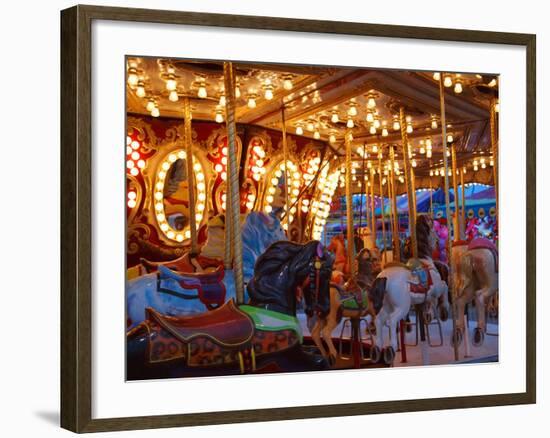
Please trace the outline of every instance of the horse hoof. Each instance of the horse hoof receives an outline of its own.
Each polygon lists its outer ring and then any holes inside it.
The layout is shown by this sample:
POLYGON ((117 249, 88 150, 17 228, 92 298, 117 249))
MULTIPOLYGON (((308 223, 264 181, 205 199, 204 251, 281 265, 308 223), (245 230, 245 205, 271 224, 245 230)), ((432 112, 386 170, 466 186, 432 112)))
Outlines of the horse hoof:
POLYGON ((334 368, 336 364, 337 360, 335 356, 332 354, 330 354, 328 358, 328 361, 330 368, 334 368))
POLYGON ((379 347, 377 346, 373 346, 370 350, 370 357, 371 361, 375 363, 379 362, 379 361, 381 357, 381 351, 379 347))
POLYGON ((456 328, 452 337, 451 342, 454 348, 455 344, 457 347, 461 345, 463 338, 462 330, 460 328, 456 328))
POLYGON ((394 347, 390 346, 383 349, 383 359, 385 364, 390 365, 393 363, 395 356, 395 352, 394 347))
POLYGON ((485 335, 483 330, 479 327, 478 327, 474 329, 474 330, 472 342, 473 346, 478 347, 482 345, 483 345, 485 335))
POLYGON ((439 310, 439 317, 442 322, 444 322, 448 320, 449 316, 449 311, 444 307, 440 307, 439 310))

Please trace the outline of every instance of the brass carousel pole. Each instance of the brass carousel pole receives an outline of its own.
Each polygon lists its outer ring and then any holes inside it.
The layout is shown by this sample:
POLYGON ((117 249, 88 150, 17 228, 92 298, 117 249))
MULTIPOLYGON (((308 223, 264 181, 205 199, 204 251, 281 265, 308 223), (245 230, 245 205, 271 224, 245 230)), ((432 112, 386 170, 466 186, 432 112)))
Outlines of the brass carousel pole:
POLYGON ((392 231, 393 247, 394 261, 399 262, 401 261, 401 257, 400 250, 401 250, 400 243, 398 228, 398 222, 397 207, 394 171, 395 173, 395 153, 393 145, 389 145, 390 163, 391 163, 389 172, 390 176, 391 192, 392 220, 392 231))
POLYGON ((496 109, 497 101, 494 97, 491 102, 490 117, 490 122, 491 140, 493 159, 493 175, 495 194, 496 205, 497 221, 499 216, 499 208, 498 185, 498 153, 497 120, 497 113, 496 109))
POLYGON ((453 141, 451 144, 451 158, 452 176, 454 196, 454 205, 453 232, 453 241, 456 242, 461 238, 460 234, 459 215, 459 204, 457 176, 456 157, 456 151, 455 144, 453 141))
MULTIPOLYGON (((445 112, 445 103, 443 79, 443 75, 440 73, 439 88, 442 135, 443 157, 444 171, 445 173, 444 178, 445 196, 446 214, 448 225, 449 223, 450 214, 449 197, 449 187, 447 149, 447 138, 445 112)), ((453 306, 454 308, 456 302, 455 291, 453 285, 453 265, 452 261, 449 265, 449 272, 448 276, 450 288, 453 295, 453 306)), ((451 314, 453 333, 453 340, 456 335, 456 317, 462 317, 462 315, 456 315, 456 309, 452 308, 451 314)), ((452 244, 451 239, 447 238, 447 248, 448 260, 451 261, 452 251, 452 244)), ((455 360, 459 360, 458 343, 453 341, 454 355, 455 360)))
POLYGON ((382 182, 383 176, 381 160, 381 155, 379 155, 378 162, 379 184, 379 190, 381 205, 382 232, 383 248, 383 258, 384 266, 386 263, 386 253, 385 249, 386 243, 385 220, 385 214, 384 197, 383 186, 382 182))
POLYGON ((465 239, 465 227, 466 223, 465 214, 465 195, 464 176, 464 172, 462 169, 460 172, 461 198, 461 220, 460 231, 461 239, 465 239))
POLYGON ((227 193, 230 193, 230 197, 226 201, 226 218, 230 218, 231 228, 230 238, 233 255, 233 270, 234 274, 237 304, 242 304, 244 300, 243 259, 242 254, 242 239, 240 231, 240 207, 239 184, 239 168, 237 160, 238 154, 237 149, 235 113, 235 72, 232 62, 224 62, 224 76, 226 100, 226 115, 228 146, 228 176, 227 180, 229 183, 227 193))
POLYGON ((413 199, 414 216, 416 219, 418 215, 417 210, 417 202, 416 187, 416 183, 414 167, 410 167, 412 191, 413 199))
POLYGON ((347 230, 347 261, 349 273, 353 276, 354 245, 353 230, 352 187, 352 171, 351 148, 351 132, 347 132, 345 138, 345 165, 346 175, 345 173, 346 182, 345 186, 346 200, 346 216, 347 222, 346 226, 347 230))
POLYGON ((370 172, 370 181, 369 179, 370 187, 371 209, 371 232, 374 236, 374 243, 376 246, 376 222, 375 209, 374 186, 374 181, 375 179, 374 174, 374 170, 371 163, 370 172))
POLYGON ((429 164, 430 166, 429 180, 430 198, 430 216, 433 220, 433 191, 432 178, 431 159, 429 164))
POLYGON ((411 240, 412 258, 418 258, 418 251, 416 233, 416 221, 414 200, 411 170, 409 155, 409 144, 406 129, 406 124, 404 112, 404 108, 400 107, 399 113, 400 121, 401 134, 404 163, 405 182, 407 194, 407 199, 409 218, 409 232, 411 240))
POLYGON ((286 227, 287 235, 290 236, 289 223, 289 212, 290 208, 289 201, 289 195, 288 174, 288 148, 286 130, 286 125, 285 108, 282 102, 281 108, 282 130, 283 157, 284 161, 284 172, 285 194, 285 204, 284 219, 286 223, 286 227))
POLYGON ((191 125, 192 117, 191 107, 189 98, 184 98, 184 133, 186 149, 186 165, 188 184, 188 197, 189 203, 190 225, 191 251, 191 255, 195 255, 198 253, 197 240, 196 212, 195 209, 195 187, 193 183, 193 150, 192 129, 191 125))

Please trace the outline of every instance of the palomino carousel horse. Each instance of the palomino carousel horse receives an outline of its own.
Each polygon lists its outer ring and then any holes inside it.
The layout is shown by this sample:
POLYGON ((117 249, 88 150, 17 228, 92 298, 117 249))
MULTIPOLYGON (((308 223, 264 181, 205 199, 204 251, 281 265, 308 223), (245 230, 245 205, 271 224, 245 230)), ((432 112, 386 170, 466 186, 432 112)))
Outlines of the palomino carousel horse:
POLYGON ((432 260, 431 255, 436 239, 432 226, 432 220, 426 215, 418 216, 416 229, 418 252, 418 259, 410 261, 409 266, 401 264, 391 264, 384 269, 378 275, 370 291, 369 296, 376 313, 375 323, 376 329, 376 344, 371 350, 371 357, 375 362, 379 360, 381 353, 385 362, 389 364, 393 361, 397 347, 397 339, 395 335, 399 322, 407 317, 412 304, 423 304, 430 301, 435 308, 438 300, 442 299, 440 310, 443 321, 448 314, 448 288, 437 269, 432 260), (384 348, 383 328, 388 325, 390 329, 390 345, 384 348))
MULTIPOLYGON (((232 270, 224 270, 220 263, 214 271, 198 273, 185 273, 177 270, 178 265, 177 261, 173 263, 160 263, 155 266, 155 271, 127 281, 127 320, 128 328, 134 327, 145 319, 145 308, 151 307, 164 314, 177 315, 192 313, 199 313, 220 305, 231 298, 235 298, 234 276, 232 270)), ((278 220, 262 213, 253 212, 248 215, 242 228, 244 277, 245 282, 249 281, 254 271, 254 262, 274 241, 287 240, 278 220)), ((210 235, 205 247, 209 248, 208 255, 216 254, 212 248, 217 245, 223 255, 223 235, 215 239, 210 239, 210 235)))
POLYGON ((329 362, 332 366, 336 363, 336 359, 338 355, 332 340, 332 333, 342 320, 342 318, 361 319, 370 313, 373 318, 372 308, 369 304, 368 297, 368 293, 376 276, 379 271, 379 261, 371 249, 363 248, 356 257, 358 264, 358 272, 356 277, 351 279, 342 286, 332 283, 330 289, 330 310, 324 319, 317 317, 312 320, 308 320, 308 324, 311 328, 311 335, 314 342, 322 354, 329 362), (322 340, 324 340, 328 348, 328 353, 323 345, 322 340))
POLYGON ((321 318, 329 313, 329 287, 334 259, 331 253, 324 249, 318 240, 303 244, 285 241, 273 243, 257 261, 253 277, 248 284, 248 294, 251 298, 249 304, 237 306, 232 299, 217 309, 197 315, 176 317, 164 315, 150 308, 147 309, 147 319, 127 333, 127 361, 128 379, 157 378, 263 372, 319 370, 326 367, 326 361, 321 357, 309 354, 301 349, 302 335, 296 312, 298 295, 302 295, 305 302, 305 310, 308 315, 318 314, 321 318))
POLYGON ((475 346, 481 345, 484 341, 484 337, 487 329, 486 324, 485 310, 489 302, 498 293, 498 251, 493 242, 485 238, 477 237, 470 242, 460 241, 453 244, 452 253, 452 264, 454 275, 454 283, 456 302, 456 313, 458 317, 456 323, 457 332, 453 335, 453 340, 460 343, 465 329, 464 320, 461 316, 464 314, 465 305, 475 300, 478 319, 472 341, 475 346))

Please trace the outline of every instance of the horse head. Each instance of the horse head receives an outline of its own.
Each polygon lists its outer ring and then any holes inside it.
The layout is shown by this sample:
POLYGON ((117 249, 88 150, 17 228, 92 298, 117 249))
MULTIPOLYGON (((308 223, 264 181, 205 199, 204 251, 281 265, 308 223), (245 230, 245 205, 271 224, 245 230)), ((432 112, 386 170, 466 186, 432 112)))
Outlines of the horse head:
POLYGON ((296 292, 301 287, 306 305, 306 313, 313 315, 314 311, 324 316, 328 313, 330 305, 329 287, 334 259, 331 253, 324 248, 318 241, 312 241, 305 244, 300 244, 289 241, 280 241, 272 244, 267 249, 257 260, 254 269, 254 276, 247 286, 252 305, 277 311, 295 316, 296 310, 296 292))

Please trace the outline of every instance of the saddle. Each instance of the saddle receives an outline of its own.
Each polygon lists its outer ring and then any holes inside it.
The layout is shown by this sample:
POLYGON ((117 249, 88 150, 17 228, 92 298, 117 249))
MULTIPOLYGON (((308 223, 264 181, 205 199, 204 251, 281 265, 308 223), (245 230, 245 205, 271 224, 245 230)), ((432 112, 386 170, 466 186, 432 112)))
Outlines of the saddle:
POLYGON ((495 272, 498 272, 498 250, 495 244, 491 240, 484 238, 480 237, 472 240, 468 245, 468 250, 482 249, 486 249, 490 251, 493 256, 494 261, 495 265, 495 272))
POLYGON ((209 312, 202 313, 197 315, 176 317, 164 315, 151 308, 146 309, 147 318, 153 320, 180 341, 187 344, 196 338, 203 337, 208 339, 214 343, 224 347, 238 347, 250 341, 254 333, 254 325, 251 319, 235 305, 234 301, 231 300, 220 307, 209 312))
POLYGON ((342 307, 347 310, 364 310, 368 308, 368 293, 367 289, 362 289, 358 284, 353 281, 349 284, 351 282, 346 283, 343 287, 335 283, 331 283, 331 287, 335 287, 340 296, 341 302, 342 307))
POLYGON ((429 266, 422 264, 424 265, 420 268, 411 272, 417 276, 419 280, 419 283, 415 283, 409 282, 410 288, 410 292, 413 293, 426 294, 429 290, 433 284, 433 280, 431 274, 429 266))
POLYGON ((165 291, 163 280, 175 280, 181 288, 189 290, 197 290, 199 296, 195 297, 186 297, 189 298, 199 298, 209 309, 215 306, 219 307, 225 302, 226 294, 226 289, 223 281, 225 274, 223 266, 219 266, 216 271, 205 273, 181 273, 170 269, 165 266, 161 265, 158 268, 158 273, 161 291, 170 292, 175 292, 168 288, 165 291))

